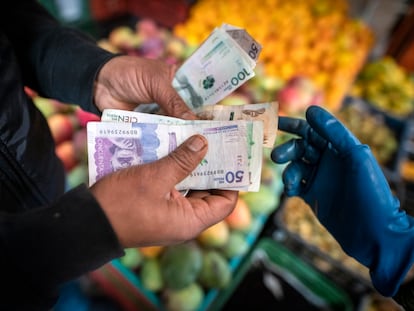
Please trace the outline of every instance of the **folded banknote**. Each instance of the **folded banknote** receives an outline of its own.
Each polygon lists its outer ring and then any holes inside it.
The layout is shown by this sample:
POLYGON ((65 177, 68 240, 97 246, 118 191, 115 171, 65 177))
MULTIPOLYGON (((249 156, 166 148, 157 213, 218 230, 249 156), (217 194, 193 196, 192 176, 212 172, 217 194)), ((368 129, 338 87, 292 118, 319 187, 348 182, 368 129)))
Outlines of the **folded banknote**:
POLYGON ((267 103, 241 105, 214 105, 201 107, 195 110, 196 115, 203 120, 213 120, 217 121, 234 120, 241 120, 262 121, 264 128, 263 145, 264 147, 273 148, 276 139, 278 124, 278 104, 275 102, 269 102, 267 103))
POLYGON ((184 63, 180 66, 175 75, 172 84, 175 89, 183 100, 190 108, 195 109, 208 105, 213 105, 217 103, 254 76, 254 70, 258 58, 262 48, 260 44, 253 39, 245 30, 228 24, 224 24, 220 27, 215 29, 210 35, 184 63))
POLYGON ((248 190, 252 182, 249 170, 249 156, 252 156, 252 149, 248 146, 253 135, 253 121, 227 122, 207 122, 188 124, 134 123, 96 122, 89 122, 87 126, 88 144, 89 184, 91 185, 107 174, 129 166, 153 162, 165 156, 171 152, 186 139, 195 134, 201 134, 207 138, 209 146, 207 154, 195 170, 185 179, 176 186, 177 190, 194 189, 221 189, 248 190))

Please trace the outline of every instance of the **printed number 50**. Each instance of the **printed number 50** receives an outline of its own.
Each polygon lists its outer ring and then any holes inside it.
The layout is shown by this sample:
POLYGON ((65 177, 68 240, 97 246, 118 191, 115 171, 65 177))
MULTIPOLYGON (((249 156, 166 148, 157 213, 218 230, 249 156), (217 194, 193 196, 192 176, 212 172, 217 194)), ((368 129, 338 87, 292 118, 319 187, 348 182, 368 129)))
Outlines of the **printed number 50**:
POLYGON ((225 176, 226 182, 230 184, 235 182, 238 183, 243 181, 243 177, 244 173, 243 171, 238 171, 234 172, 230 171, 228 172, 227 172, 225 176))

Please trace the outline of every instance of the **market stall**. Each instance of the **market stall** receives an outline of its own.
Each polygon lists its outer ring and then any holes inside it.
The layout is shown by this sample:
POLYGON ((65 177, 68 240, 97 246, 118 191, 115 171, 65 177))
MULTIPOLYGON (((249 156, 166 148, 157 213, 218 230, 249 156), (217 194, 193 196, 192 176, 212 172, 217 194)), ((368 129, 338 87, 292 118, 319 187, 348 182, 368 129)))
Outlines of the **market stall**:
MULTIPOLYGON (((413 212, 414 155, 413 138, 414 82, 411 70, 390 53, 371 58, 376 42, 376 35, 370 25, 352 11, 348 1, 309 0, 303 1, 218 1, 213 0, 173 1, 167 6, 161 1, 123 1, 82 1, 77 13, 66 8, 64 15, 54 1, 42 1, 63 22, 93 34, 102 48, 118 53, 163 60, 171 64, 182 65, 217 26, 227 23, 244 29, 263 46, 253 77, 217 105, 246 105, 276 101, 279 105, 279 115, 301 116, 309 105, 321 105, 335 114, 361 141, 371 147, 393 190, 408 213, 413 212)), ((177 311, 232 310, 241 306, 270 306, 281 309, 297 304, 294 310, 399 310, 394 302, 379 295, 371 285, 367 269, 345 254, 337 243, 318 222, 308 206, 300 199, 283 197, 282 167, 271 162, 267 147, 263 155, 260 190, 256 192, 242 192, 234 212, 221 222, 203 232, 194 240, 177 246, 145 247, 124 250, 126 255, 89 274, 88 279, 100 289, 99 293, 113 299, 126 311, 156 310, 177 311)), ((27 90, 47 118, 56 142, 56 151, 67 169, 67 189, 88 181, 86 138, 86 123, 100 119, 79 109, 76 105, 68 106, 51 99, 42 98, 27 90)), ((278 132, 276 145, 290 138, 287 134, 278 132)))

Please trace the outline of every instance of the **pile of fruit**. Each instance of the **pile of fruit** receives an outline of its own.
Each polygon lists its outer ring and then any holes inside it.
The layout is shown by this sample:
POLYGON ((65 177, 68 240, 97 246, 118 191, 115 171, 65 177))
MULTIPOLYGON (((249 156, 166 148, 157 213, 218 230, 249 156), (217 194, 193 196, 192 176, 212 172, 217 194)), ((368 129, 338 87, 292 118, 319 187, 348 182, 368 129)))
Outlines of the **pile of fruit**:
POLYGON ((184 40, 173 35, 171 31, 158 25, 152 19, 141 19, 136 23, 134 28, 127 26, 119 26, 113 29, 109 34, 107 38, 103 38, 98 41, 99 46, 109 51, 116 53, 120 53, 152 59, 162 60, 170 64, 180 64, 194 51, 194 47, 190 47, 184 40))
MULTIPOLYGON (((322 252, 341 263, 349 269, 369 281, 369 272, 367 268, 363 266, 354 259, 346 254, 338 243, 326 229, 320 223, 309 206, 300 197, 293 197, 285 200, 283 207, 281 219, 283 228, 284 226, 288 231, 296 234, 304 241, 317 248, 322 252)), ((328 272, 330 267, 326 267, 328 272)))
POLYGON ((363 67, 354 84, 351 91, 352 95, 362 98, 366 100, 375 107, 393 116, 401 118, 405 118, 412 114, 414 110, 414 79, 405 68, 401 66, 391 57, 386 56, 370 62, 363 67))
POLYGON ((261 187, 259 192, 251 192, 241 193, 236 206, 232 213, 223 220, 202 232, 196 239, 181 244, 170 246, 157 246, 126 249, 125 257, 120 258, 120 262, 134 273, 144 289, 153 293, 162 306, 169 311, 183 311, 200 310, 206 302, 205 297, 211 291, 225 290, 231 283, 234 272, 240 261, 249 249, 262 228, 265 218, 278 207, 281 188, 279 168, 269 160, 265 160, 263 170, 261 187))
POLYGON ((209 35, 213 28, 225 23, 232 24, 246 29, 263 47, 259 60, 264 67, 264 74, 285 81, 297 75, 310 77, 325 94, 325 103, 328 108, 334 109, 338 108, 343 97, 350 87, 356 75, 361 68, 373 43, 373 35, 371 31, 363 22, 350 16, 347 1, 315 0, 296 1, 282 0, 251 1, 245 2, 238 1, 202 0, 196 2, 190 11, 188 19, 183 23, 175 26, 174 33, 177 37, 183 38, 190 46, 197 46, 209 35))
POLYGON ((386 166, 390 165, 398 149, 398 143, 396 133, 385 122, 383 115, 371 113, 366 107, 355 104, 349 104, 339 111, 336 115, 355 136, 364 144, 370 146, 372 153, 380 164, 386 166))
POLYGON ((46 118, 56 145, 55 150, 57 155, 62 161, 66 174, 66 189, 68 190, 82 183, 88 184, 88 179, 86 127, 87 122, 99 120, 99 117, 83 110, 77 106, 63 103, 53 99, 41 97, 29 90, 28 91, 29 95, 33 96, 34 103, 46 118))

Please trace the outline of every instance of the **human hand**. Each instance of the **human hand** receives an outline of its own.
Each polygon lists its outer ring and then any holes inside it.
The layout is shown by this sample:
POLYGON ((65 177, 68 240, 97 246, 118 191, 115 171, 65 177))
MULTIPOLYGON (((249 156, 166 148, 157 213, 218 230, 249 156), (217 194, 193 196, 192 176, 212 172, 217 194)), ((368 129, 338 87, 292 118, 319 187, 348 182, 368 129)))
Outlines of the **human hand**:
POLYGON ((291 140, 275 148, 270 156, 275 163, 289 163, 283 174, 283 181, 285 185, 285 191, 288 196, 300 196, 309 204, 320 221, 340 244, 347 253, 369 268, 373 284, 382 295, 394 296, 413 262, 414 240, 414 226, 413 219, 400 209, 399 202, 394 196, 384 175, 369 147, 360 143, 358 139, 333 116, 320 107, 310 106, 306 113, 306 120, 283 117, 279 117, 279 129, 300 136, 300 138, 291 140))
POLYGON ((185 198, 175 189, 175 185, 189 175, 201 161, 207 152, 207 141, 203 136, 195 135, 187 140, 167 156, 155 162, 127 168, 105 176, 94 184, 91 188, 92 193, 100 204, 107 216, 121 244, 124 248, 151 245, 160 245, 173 244, 194 238, 205 229, 223 219, 232 212, 237 200, 238 192, 225 190, 193 191, 185 198))
POLYGON ((157 103, 166 115, 186 119, 196 119, 196 116, 184 102, 172 86, 172 82, 176 69, 174 65, 169 65, 162 61, 142 58, 133 56, 118 56, 113 58, 104 65, 99 72, 96 79, 94 94, 94 102, 100 111, 111 108, 115 109, 132 110, 139 104, 157 103))

